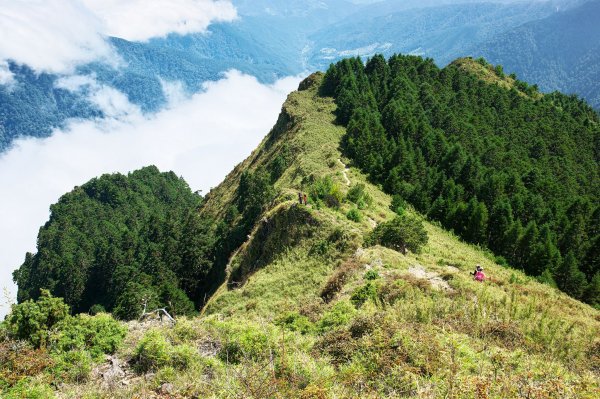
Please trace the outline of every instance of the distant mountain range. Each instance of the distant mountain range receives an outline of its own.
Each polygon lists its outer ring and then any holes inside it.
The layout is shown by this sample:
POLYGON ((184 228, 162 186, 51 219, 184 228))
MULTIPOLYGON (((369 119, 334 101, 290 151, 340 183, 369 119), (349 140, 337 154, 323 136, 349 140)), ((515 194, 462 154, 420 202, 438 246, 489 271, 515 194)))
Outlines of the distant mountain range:
POLYGON ((546 18, 524 24, 497 36, 474 49, 473 53, 485 57, 488 61, 503 65, 506 71, 516 73, 520 78, 539 85, 545 91, 559 90, 568 93, 575 93, 583 97, 596 109, 600 109, 600 1, 594 0, 576 8, 554 14, 546 18))
MULTIPOLYGON (((206 34, 174 35, 141 43, 110 37, 110 42, 124 62, 118 67, 95 63, 79 67, 77 74, 93 77, 100 85, 112 87, 124 93, 131 102, 147 113, 155 112, 167 104, 164 82, 180 82, 188 93, 198 92, 205 81, 218 79, 224 71, 234 68, 257 77, 262 82, 272 82, 280 77, 298 74, 308 70, 322 69, 341 58, 354 55, 366 58, 378 52, 387 56, 399 52, 432 57, 440 67, 457 57, 468 55, 484 56, 494 63, 504 64, 507 72, 516 72, 519 77, 538 84, 543 91, 561 90, 568 93, 577 93, 598 109, 600 105, 599 53, 600 39, 600 1, 543 1, 527 2, 499 1, 495 2, 443 0, 421 1, 385 1, 305 0, 292 2, 279 0, 236 0, 240 19, 232 23, 212 24, 206 34)), ((25 136, 46 137, 56 128, 63 127, 68 119, 103 118, 103 112, 90 101, 86 90, 71 91, 56 84, 61 76, 34 73, 28 66, 8 63, 17 83, 9 86, 0 85, 0 151, 5 151, 16 138, 25 136)))

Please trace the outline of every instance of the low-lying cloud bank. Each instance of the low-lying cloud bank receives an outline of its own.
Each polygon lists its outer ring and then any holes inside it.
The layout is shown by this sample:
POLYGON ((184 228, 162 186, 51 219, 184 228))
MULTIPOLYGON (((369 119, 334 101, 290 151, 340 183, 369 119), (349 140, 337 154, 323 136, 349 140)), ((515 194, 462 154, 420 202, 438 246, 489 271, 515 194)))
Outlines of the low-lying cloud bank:
MULTIPOLYGON (((17 141, 13 149, 0 156, 0 183, 3 193, 0 199, 0 288, 8 288, 13 298, 17 289, 12 283, 11 272, 21 264, 27 251, 34 252, 38 229, 49 218, 49 205, 56 202, 60 196, 96 176, 106 173, 120 172, 125 173, 153 163, 163 171, 171 170, 185 178, 193 190, 201 189, 205 192, 219 183, 228 172, 254 149, 274 124, 286 94, 296 88, 300 78, 296 77, 285 78, 271 85, 262 85, 253 77, 230 70, 221 81, 206 83, 204 92, 183 98, 174 83, 165 83, 165 88, 171 91, 170 96, 174 101, 170 107, 152 116, 144 116, 113 89, 96 86, 93 80, 79 79, 61 82, 75 91, 86 85, 90 88, 90 96, 114 117, 105 120, 73 122, 65 131, 57 131, 48 139, 29 139, 17 141)), ((0 317, 8 310, 0 307, 0 317)))
POLYGON ((220 21, 231 21, 237 18, 236 10, 229 0, 0 0, 0 76, 0 84, 10 81, 5 67, 2 71, 1 63, 11 60, 19 64, 26 64, 37 72, 64 73, 72 73, 77 65, 97 61, 118 65, 120 60, 106 40, 106 36, 115 36, 132 41, 144 41, 156 37, 163 37, 171 33, 184 34, 202 32, 206 30, 210 23, 220 21))

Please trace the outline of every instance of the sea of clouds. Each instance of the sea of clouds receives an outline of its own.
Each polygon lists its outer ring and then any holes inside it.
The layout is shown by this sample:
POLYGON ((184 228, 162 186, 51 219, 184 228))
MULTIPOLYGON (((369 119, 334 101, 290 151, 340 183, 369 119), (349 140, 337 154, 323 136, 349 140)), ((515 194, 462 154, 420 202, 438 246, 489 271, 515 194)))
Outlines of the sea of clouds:
POLYGON ((96 120, 72 120, 65 129, 54 131, 51 137, 43 139, 32 138, 17 140, 12 148, 0 156, 0 287, 7 291, 9 299, 0 306, 0 317, 8 311, 7 302, 14 300, 16 288, 12 282, 11 272, 21 264, 27 251, 34 252, 38 230, 49 218, 49 206, 74 187, 104 173, 127 172, 149 165, 155 165, 163 171, 171 170, 186 179, 192 189, 206 192, 220 182, 233 166, 243 160, 259 143, 276 121, 281 105, 289 92, 297 87, 300 77, 288 77, 269 85, 259 83, 256 78, 234 70, 224 71, 221 80, 205 83, 201 91, 191 95, 184 92, 179 82, 163 82, 163 89, 169 100, 168 106, 153 115, 145 114, 122 93, 111 87, 100 84, 93 77, 73 74, 78 64, 99 60, 114 64, 117 69, 120 61, 106 41, 107 34, 142 41, 174 32, 181 34, 204 31, 212 21, 230 21, 238 18, 235 9, 229 1, 188 0, 0 0, 0 84, 13 84, 6 60, 28 65, 38 72, 53 72, 62 76, 57 85, 68 90, 85 92, 107 117, 96 120))

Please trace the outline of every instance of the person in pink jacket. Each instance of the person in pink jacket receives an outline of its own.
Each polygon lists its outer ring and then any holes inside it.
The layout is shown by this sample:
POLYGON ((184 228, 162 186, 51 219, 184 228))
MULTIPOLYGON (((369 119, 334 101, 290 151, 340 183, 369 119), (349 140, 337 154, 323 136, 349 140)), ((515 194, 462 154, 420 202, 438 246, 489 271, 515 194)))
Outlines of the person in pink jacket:
POLYGON ((477 264, 476 269, 473 273, 471 273, 476 281, 482 282, 484 281, 486 277, 483 271, 483 269, 479 264, 478 266, 477 264))

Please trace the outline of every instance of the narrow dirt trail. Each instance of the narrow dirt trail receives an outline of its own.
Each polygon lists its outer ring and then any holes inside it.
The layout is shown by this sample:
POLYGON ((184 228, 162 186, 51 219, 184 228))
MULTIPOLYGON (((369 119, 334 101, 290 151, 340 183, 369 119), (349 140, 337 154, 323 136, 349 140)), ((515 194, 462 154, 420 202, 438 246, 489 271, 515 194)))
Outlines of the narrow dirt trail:
POLYGON ((349 186, 351 185, 351 182, 348 176, 347 172, 349 169, 346 164, 343 163, 341 159, 337 158, 338 162, 342 165, 343 169, 343 175, 346 185, 349 186))

